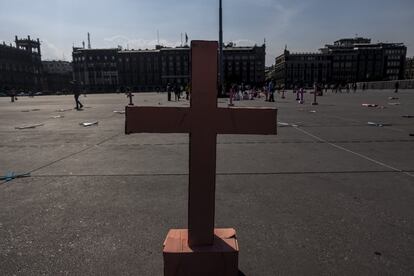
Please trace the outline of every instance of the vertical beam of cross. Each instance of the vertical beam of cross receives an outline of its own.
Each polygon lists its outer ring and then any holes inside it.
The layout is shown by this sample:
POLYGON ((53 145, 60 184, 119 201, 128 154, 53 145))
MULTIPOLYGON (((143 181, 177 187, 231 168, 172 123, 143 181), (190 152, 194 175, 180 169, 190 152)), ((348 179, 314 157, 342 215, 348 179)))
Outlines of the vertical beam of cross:
POLYGON ((196 96, 191 98, 191 121, 197 123, 192 126, 190 137, 190 159, 189 194, 188 217, 189 245, 209 245, 213 243, 214 237, 215 190, 216 162, 216 139, 217 133, 211 124, 211 120, 216 117, 214 114, 217 108, 217 89, 217 42, 210 42, 196 43, 194 42, 192 46, 192 83, 192 89, 196 92, 196 96))

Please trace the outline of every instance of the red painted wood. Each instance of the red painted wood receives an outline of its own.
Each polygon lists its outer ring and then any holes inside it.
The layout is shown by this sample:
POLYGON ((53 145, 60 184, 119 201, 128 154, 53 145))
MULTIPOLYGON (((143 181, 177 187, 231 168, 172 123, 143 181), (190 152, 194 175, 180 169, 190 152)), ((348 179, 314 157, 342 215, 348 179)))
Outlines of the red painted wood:
POLYGON ((276 134, 277 117, 277 110, 270 108, 217 108, 217 62, 218 44, 214 41, 193 41, 191 45, 192 73, 192 92, 190 108, 167 107, 146 107, 126 106, 126 133, 190 133, 189 182, 188 227, 188 240, 189 246, 197 246, 212 245, 214 241, 215 186, 216 166, 216 144, 217 134, 276 134))

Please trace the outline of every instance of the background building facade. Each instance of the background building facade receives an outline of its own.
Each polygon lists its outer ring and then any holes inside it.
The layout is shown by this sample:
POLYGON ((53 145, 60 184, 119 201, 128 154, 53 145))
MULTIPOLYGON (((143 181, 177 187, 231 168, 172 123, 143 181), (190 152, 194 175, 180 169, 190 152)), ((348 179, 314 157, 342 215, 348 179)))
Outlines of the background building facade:
POLYGON ((170 48, 158 46, 153 50, 126 50, 118 52, 119 60, 118 58, 119 85, 121 90, 130 89, 137 91, 163 91, 168 84, 180 85, 184 86, 188 84, 190 80, 190 48, 186 47, 170 48))
POLYGON ((3 44, 0 44, 0 89, 7 91, 10 90, 14 90, 19 92, 23 91, 28 92, 40 91, 42 88, 42 68, 40 44, 39 39, 33 41, 28 35, 27 39, 19 39, 16 35, 15 40, 15 46, 3 44))
POLYGON ((285 50, 283 54, 276 58, 275 71, 275 76, 276 82, 290 88, 296 85, 312 87, 315 82, 322 84, 333 84, 344 85, 348 83, 394 80, 404 79, 405 75, 405 70, 406 46, 401 43, 371 43, 370 39, 363 38, 340 39, 331 45, 327 45, 321 49, 319 53, 306 53, 302 54, 294 53, 285 50))
MULTIPOLYGON (((117 90, 122 91, 129 89, 136 91, 160 91, 165 89, 167 84, 185 86, 190 82, 191 49, 187 46, 173 48, 160 46, 156 46, 156 48, 151 50, 94 49, 73 48, 73 65, 74 79, 82 85, 84 89, 90 92, 109 92, 117 90)), ((252 85, 262 85, 265 80, 265 46, 240 47, 230 44, 224 47, 224 68, 225 84, 242 83, 252 85)))
POLYGON ((407 58, 406 61, 406 65, 405 78, 408 79, 414 79, 414 57, 410 58, 407 58))
POLYGON ((186 86, 190 81, 190 76, 191 74, 190 69, 191 51, 189 47, 172 48, 158 47, 160 49, 161 61, 161 85, 165 88, 168 83, 172 84, 186 86))
POLYGON ((241 84, 239 83, 255 86, 262 85, 265 81, 265 64, 266 46, 263 44, 262 46, 242 47, 237 47, 231 43, 224 47, 224 82, 227 87, 233 83, 241 84))
POLYGON ((73 78, 72 73, 72 66, 71 62, 65 61, 58 61, 54 60, 52 61, 42 61, 43 71, 43 91, 48 93, 59 92, 69 92, 71 87, 71 82, 73 78))
POLYGON ((332 57, 329 55, 321 53, 295 53, 291 54, 288 50, 285 50, 284 54, 276 58, 275 73, 276 84, 281 86, 286 84, 288 88, 295 85, 311 87, 315 83, 326 83, 332 79, 332 57))
POLYGON ((73 57, 73 78, 80 85, 81 89, 87 91, 106 92, 115 91, 118 86, 118 66, 117 68, 118 53, 119 49, 95 49, 73 48, 72 59, 73 57))

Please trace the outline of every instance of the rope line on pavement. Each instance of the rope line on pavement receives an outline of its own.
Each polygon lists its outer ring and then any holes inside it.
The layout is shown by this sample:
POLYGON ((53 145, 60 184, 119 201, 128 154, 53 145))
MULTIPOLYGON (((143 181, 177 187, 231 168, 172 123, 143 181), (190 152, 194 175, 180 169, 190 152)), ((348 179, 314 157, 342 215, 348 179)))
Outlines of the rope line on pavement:
MULTIPOLYGON (((383 174, 388 173, 397 174, 407 172, 414 173, 414 170, 397 171, 393 170, 368 170, 362 171, 300 171, 296 172, 292 171, 278 172, 220 172, 215 174, 218 176, 237 176, 260 175, 296 175, 329 174, 369 174, 374 173, 383 174)), ((188 173, 139 173, 137 174, 57 174, 45 175, 47 174, 39 175, 32 175, 32 178, 55 178, 78 177, 152 177, 175 176, 188 176, 188 173)))
POLYGON ((295 127, 297 130, 311 137, 343 151, 345 151, 352 154, 360 157, 364 159, 372 162, 383 167, 390 169, 394 171, 403 173, 411 177, 414 177, 414 174, 411 174, 411 173, 394 167, 377 160, 374 159, 364 155, 348 149, 344 147, 337 145, 326 140, 313 134, 298 127, 295 127))
MULTIPOLYGON (((261 144, 323 144, 326 142, 317 140, 309 141, 300 141, 288 140, 282 141, 251 141, 229 142, 218 142, 217 145, 231 145, 233 144, 238 145, 261 144)), ((414 139, 384 139, 380 140, 379 139, 375 140, 325 140, 330 143, 349 144, 355 144, 362 143, 360 144, 371 143, 396 143, 394 142, 403 143, 414 143, 414 139)), ((185 145, 189 145, 188 141, 181 143, 137 143, 123 144, 117 143, 116 146, 170 146, 185 145)), ((0 148, 48 148, 56 146, 62 146, 62 144, 53 144, 31 145, 1 145, 0 143, 0 148)), ((84 146, 95 146, 95 144, 84 144, 84 146)))
MULTIPOLYGON (((50 162, 46 164, 31 170, 25 173, 26 174, 32 174, 32 173, 40 170, 50 166, 54 164, 74 156, 78 154, 82 153, 93 148, 93 147, 98 146, 104 143, 121 135, 123 135, 119 133, 116 134, 104 139, 97 143, 93 145, 87 147, 81 150, 64 156, 60 158, 50 162)), ((11 181, 2 181, 1 183, 0 181, 0 185, 5 183, 11 181)))

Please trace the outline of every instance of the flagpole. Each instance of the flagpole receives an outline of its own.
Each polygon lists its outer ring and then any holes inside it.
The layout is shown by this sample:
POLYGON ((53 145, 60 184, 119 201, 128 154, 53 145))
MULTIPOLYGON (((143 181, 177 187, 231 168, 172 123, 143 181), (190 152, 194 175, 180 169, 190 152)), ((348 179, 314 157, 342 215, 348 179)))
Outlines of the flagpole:
POLYGON ((219 94, 220 96, 224 96, 224 77, 223 72, 224 74, 223 55, 223 27, 222 8, 222 0, 219 0, 219 94))

